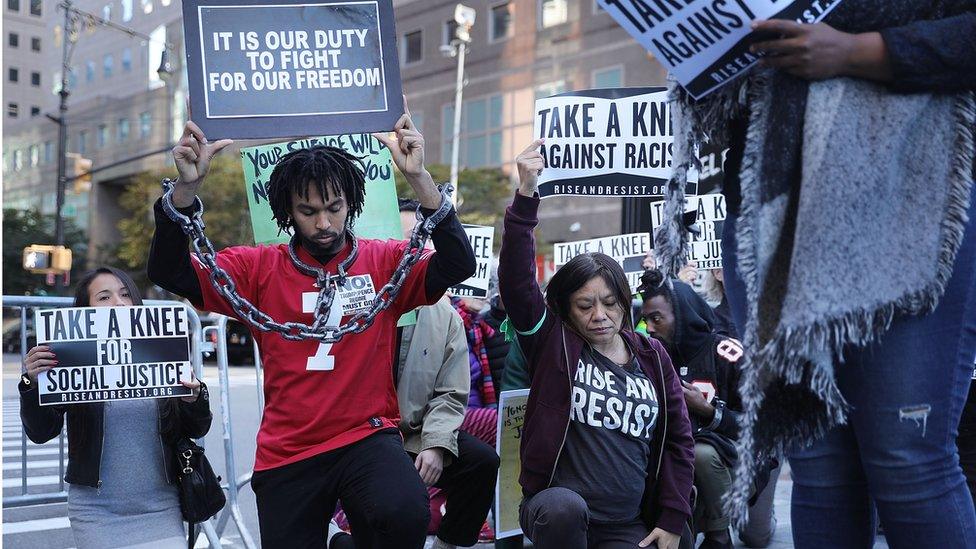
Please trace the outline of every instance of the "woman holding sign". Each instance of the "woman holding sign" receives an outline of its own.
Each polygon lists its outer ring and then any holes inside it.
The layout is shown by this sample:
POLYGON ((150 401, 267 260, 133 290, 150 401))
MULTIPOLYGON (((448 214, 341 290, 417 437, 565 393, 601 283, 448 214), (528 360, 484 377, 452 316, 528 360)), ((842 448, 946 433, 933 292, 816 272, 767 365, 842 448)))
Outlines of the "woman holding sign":
MULTIPOLYGON (((128 400, 74 404, 63 406, 39 406, 38 376, 57 366, 58 359, 48 346, 40 345, 29 350, 25 358, 26 371, 19 384, 22 419, 27 436, 33 443, 42 444, 58 436, 66 420, 68 435, 68 459, 65 480, 69 484, 68 513, 76 544, 80 548, 136 547, 181 548, 187 544, 175 481, 172 443, 181 435, 196 438, 205 436, 212 420, 206 387, 200 380, 184 381, 193 391, 192 395, 179 398, 128 400)), ((87 274, 77 285, 74 307, 121 307, 143 304, 139 292, 129 275, 112 267, 101 267, 87 274)))
POLYGON ((690 502, 693 480, 694 443, 680 385, 667 354, 658 342, 635 335, 628 311, 631 298, 626 276, 616 260, 595 252, 575 257, 554 274, 544 297, 536 281, 534 229, 538 222, 537 178, 545 166, 537 140, 516 159, 521 186, 506 213, 499 268, 499 289, 527 360, 531 385, 520 451, 522 468, 520 479, 524 496, 519 517, 523 531, 539 549, 560 549, 656 547, 660 549, 676 549, 691 513, 690 502))

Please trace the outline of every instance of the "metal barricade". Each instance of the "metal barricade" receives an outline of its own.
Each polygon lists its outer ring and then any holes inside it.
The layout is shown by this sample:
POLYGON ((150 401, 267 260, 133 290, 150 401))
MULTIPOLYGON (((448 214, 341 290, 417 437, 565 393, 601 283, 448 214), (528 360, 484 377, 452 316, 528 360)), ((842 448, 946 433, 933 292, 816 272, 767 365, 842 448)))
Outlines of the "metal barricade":
MULTIPOLYGON (((67 492, 64 481, 65 465, 65 448, 66 434, 64 428, 59 435, 58 493, 28 494, 27 465, 27 441, 26 433, 21 425, 21 493, 13 496, 3 496, 2 501, 3 508, 10 508, 41 504, 62 503, 67 501, 67 492)), ((73 299, 69 297, 23 296, 13 296, 3 295, 1 305, 5 308, 20 308, 21 346, 21 372, 27 350, 27 329, 28 309, 73 307, 73 299)), ((179 301, 155 300, 144 300, 143 305, 176 305, 184 307, 188 315, 191 331, 191 350, 190 357, 192 366, 197 378, 201 380, 203 375, 202 356, 202 329, 199 316, 194 309, 179 301)), ((210 520, 202 524, 202 529, 212 547, 220 547, 220 541, 210 520)), ((204 447, 204 439, 199 439, 198 443, 204 447)))
MULTIPOLYGON (((250 483, 252 472, 247 472, 237 477, 233 432, 231 416, 229 368, 227 345, 227 324, 229 317, 222 315, 215 315, 216 320, 215 324, 204 329, 204 338, 212 329, 216 334, 216 354, 218 369, 221 411, 225 460, 225 486, 228 496, 226 506, 216 518, 215 530, 218 536, 222 534, 228 523, 232 518, 246 549, 258 548, 245 523, 239 501, 240 489, 250 483)), ((256 342, 254 344, 259 409, 263 412, 263 373, 260 363, 260 356, 256 342)))

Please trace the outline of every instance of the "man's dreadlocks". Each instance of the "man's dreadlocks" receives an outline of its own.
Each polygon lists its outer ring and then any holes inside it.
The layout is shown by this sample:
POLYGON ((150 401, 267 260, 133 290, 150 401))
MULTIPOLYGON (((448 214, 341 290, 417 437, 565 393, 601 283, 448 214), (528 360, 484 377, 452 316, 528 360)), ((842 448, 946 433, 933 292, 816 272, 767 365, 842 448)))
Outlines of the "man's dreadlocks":
POLYGON ((336 147, 319 145, 290 152, 281 158, 272 172, 267 190, 268 198, 273 214, 273 218, 281 231, 290 233, 294 223, 291 216, 292 202, 292 190, 305 199, 308 195, 310 184, 315 184, 324 201, 328 195, 326 185, 330 186, 333 196, 342 195, 347 203, 348 209, 346 228, 351 228, 356 218, 361 214, 365 198, 365 190, 364 167, 362 159, 336 147))

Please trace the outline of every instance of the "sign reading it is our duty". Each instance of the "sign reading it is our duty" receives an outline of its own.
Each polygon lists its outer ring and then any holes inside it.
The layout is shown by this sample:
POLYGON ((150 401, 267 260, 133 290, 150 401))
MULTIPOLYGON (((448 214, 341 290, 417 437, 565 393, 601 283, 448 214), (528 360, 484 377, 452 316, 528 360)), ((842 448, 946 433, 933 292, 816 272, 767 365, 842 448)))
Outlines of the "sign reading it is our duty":
POLYGON ((281 0, 271 3, 261 0, 183 0, 183 10, 187 55, 188 84, 193 118, 210 138, 268 138, 319 135, 324 127, 337 134, 391 130, 404 111, 396 45, 392 0, 281 0))
POLYGON ((41 405, 62 405, 89 402, 173 397, 191 395, 191 390, 180 383, 191 379, 191 370, 189 338, 190 329, 187 311, 182 305, 167 306, 96 307, 37 310, 35 318, 38 345, 48 345, 57 357, 58 365, 38 376, 39 400, 41 405))

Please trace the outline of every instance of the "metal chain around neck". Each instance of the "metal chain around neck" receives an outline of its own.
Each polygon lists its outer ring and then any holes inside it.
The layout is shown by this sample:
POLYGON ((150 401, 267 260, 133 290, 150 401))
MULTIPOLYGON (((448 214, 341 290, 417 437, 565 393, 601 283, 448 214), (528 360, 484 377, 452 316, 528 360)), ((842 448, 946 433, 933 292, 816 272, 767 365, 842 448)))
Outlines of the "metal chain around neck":
POLYGON ((347 334, 363 332, 373 324, 377 316, 391 304, 400 291, 411 269, 422 257, 427 241, 435 227, 449 214, 452 208, 451 195, 453 188, 449 183, 441 187, 441 204, 433 214, 424 217, 419 207, 416 213, 420 221, 414 229, 404 254, 389 280, 377 293, 368 309, 356 313, 345 323, 334 326, 326 325, 338 291, 336 287, 345 284, 348 269, 358 257, 358 243, 352 231, 347 231, 347 236, 352 239, 352 248, 348 256, 338 266, 336 275, 307 264, 299 259, 295 251, 296 235, 289 244, 289 255, 296 268, 305 275, 315 278, 319 291, 314 309, 312 325, 296 322, 278 322, 238 294, 234 280, 216 261, 217 251, 204 233, 203 204, 198 195, 194 200, 194 210, 189 216, 180 212, 171 201, 176 182, 169 179, 163 179, 162 209, 189 237, 195 254, 210 273, 211 284, 233 310, 240 320, 263 332, 274 332, 289 340, 317 340, 324 343, 337 343, 347 334))

